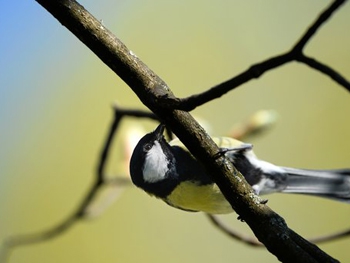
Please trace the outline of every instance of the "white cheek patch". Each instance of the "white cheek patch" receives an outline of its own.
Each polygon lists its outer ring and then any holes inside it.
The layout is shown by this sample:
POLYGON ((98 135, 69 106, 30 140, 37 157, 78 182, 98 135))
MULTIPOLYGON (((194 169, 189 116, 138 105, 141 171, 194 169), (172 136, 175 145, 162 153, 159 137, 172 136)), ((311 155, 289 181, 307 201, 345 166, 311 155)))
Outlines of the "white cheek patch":
POLYGON ((145 181, 145 182, 152 183, 160 181, 164 179, 167 171, 168 169, 168 161, 165 154, 164 153, 159 142, 155 141, 153 146, 148 152, 145 159, 145 163, 143 169, 143 177, 145 181))

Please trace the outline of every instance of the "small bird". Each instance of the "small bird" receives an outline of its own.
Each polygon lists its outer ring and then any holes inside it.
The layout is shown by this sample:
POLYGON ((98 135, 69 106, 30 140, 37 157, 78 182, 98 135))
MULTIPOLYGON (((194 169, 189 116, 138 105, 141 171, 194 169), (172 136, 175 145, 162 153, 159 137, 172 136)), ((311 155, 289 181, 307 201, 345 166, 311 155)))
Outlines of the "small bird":
MULTIPOLYGON (((212 214, 223 214, 233 212, 232 208, 210 176, 203 165, 195 159, 179 139, 175 139, 168 143, 163 136, 165 126, 161 123, 154 131, 145 135, 138 143, 133 152, 130 163, 130 175, 134 184, 149 194, 162 200, 172 207, 188 211, 200 211, 212 214)), ((232 138, 224 137, 212 138, 225 155, 242 174, 252 187, 256 194, 265 194, 277 192, 305 194, 329 198, 341 201, 350 202, 350 169, 328 170, 305 170, 276 166, 272 164, 258 159, 252 150, 252 145, 241 142, 232 138)))

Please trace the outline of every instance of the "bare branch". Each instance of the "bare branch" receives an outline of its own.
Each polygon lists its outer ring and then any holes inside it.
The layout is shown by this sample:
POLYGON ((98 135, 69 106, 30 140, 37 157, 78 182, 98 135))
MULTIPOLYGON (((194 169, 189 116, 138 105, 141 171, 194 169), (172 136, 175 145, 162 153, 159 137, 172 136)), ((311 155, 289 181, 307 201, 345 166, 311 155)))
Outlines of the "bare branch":
POLYGON ((302 53, 302 51, 310 39, 314 36, 317 31, 331 16, 340 6, 346 2, 346 0, 336 0, 327 8, 326 8, 324 12, 322 12, 316 20, 309 28, 301 38, 295 45, 292 52, 298 53, 302 53))
POLYGON ((297 61, 307 63, 307 64, 329 76, 349 91, 350 91, 350 83, 342 76, 329 68, 322 67, 318 64, 310 62, 302 53, 305 46, 315 33, 346 0, 336 0, 327 8, 320 15, 301 38, 290 51, 284 54, 276 56, 254 65, 247 70, 229 80, 217 85, 202 93, 190 96, 186 98, 178 99, 169 98, 167 102, 170 107, 189 111, 212 100, 220 97, 245 83, 249 82, 250 80, 258 78, 268 71, 292 61, 297 61))
POLYGON ((330 67, 320 62, 313 58, 308 57, 302 54, 297 59, 297 61, 301 62, 309 66, 310 67, 315 69, 323 73, 328 76, 340 85, 347 89, 349 92, 350 90, 350 83, 347 79, 330 67))
MULTIPOLYGON (((239 241, 247 245, 253 246, 256 247, 260 247, 265 246, 260 242, 253 236, 246 235, 239 232, 225 225, 218 217, 214 215, 206 214, 206 215, 212 224, 225 234, 236 241, 239 241)), ((319 244, 328 242, 348 237, 350 236, 350 228, 349 228, 333 233, 312 238, 308 238, 307 240, 312 243, 319 244)))
POLYGON ((242 234, 235 230, 226 226, 214 215, 206 214, 211 223, 224 233, 235 240, 240 241, 248 245, 254 246, 255 247, 259 247, 264 245, 260 242, 254 237, 247 236, 242 234))
POLYGON ((350 235, 350 228, 347 228, 347 229, 337 232, 321 236, 313 238, 310 238, 309 241, 314 243, 318 243, 318 244, 327 242, 340 239, 342 238, 349 237, 350 235))
POLYGON ((113 107, 114 109, 116 114, 120 115, 120 116, 124 117, 124 116, 129 117, 144 118, 159 121, 159 119, 154 113, 147 111, 133 109, 129 109, 120 107, 116 104, 115 103, 113 107))

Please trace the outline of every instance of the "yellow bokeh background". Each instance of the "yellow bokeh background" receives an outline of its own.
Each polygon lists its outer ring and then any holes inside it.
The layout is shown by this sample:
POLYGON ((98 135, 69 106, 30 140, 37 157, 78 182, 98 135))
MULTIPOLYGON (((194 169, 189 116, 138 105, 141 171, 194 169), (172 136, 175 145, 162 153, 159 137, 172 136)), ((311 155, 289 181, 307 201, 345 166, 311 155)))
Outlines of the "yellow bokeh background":
MULTIPOLYGON (((34 1, 23 3, 4 1, 0 3, 0 27, 2 38, 0 42, 0 178, 0 240, 14 234, 34 232, 49 228, 67 217, 77 206, 93 181, 99 152, 113 116, 112 106, 115 101, 121 106, 145 109, 127 86, 72 34, 34 1)), ((324 1, 213 1, 90 1, 80 2, 148 65, 165 80, 176 95, 182 97, 203 91, 238 74, 253 64, 288 50, 326 5, 324 1)), ((263 249, 251 248, 230 239, 213 227, 201 213, 188 213, 171 208, 131 186, 124 191, 113 205, 98 218, 80 222, 59 237, 43 243, 17 248, 8 262, 196 262, 277 262, 276 258, 263 249)), ((272 129, 251 141, 258 156, 273 163, 285 166, 320 169, 349 167, 350 94, 329 78, 299 63, 294 62, 283 66, 194 111, 195 115, 210 123, 213 135, 225 134, 235 122, 242 121, 259 109, 275 109, 280 118, 272 129)), ((290 227, 305 237, 326 234, 349 226, 350 205, 311 197, 276 194, 268 197, 270 206, 285 218, 290 227)), ((350 35, 348 31, 350 20, 350 4, 346 5, 323 26, 307 46, 306 53, 329 65, 350 80, 350 35)), ((323 250, 345 263, 350 256, 349 238, 321 245, 323 250)), ((123 138, 121 133, 113 145, 113 153, 108 164, 108 174, 127 173, 120 162, 123 138)), ((122 123, 123 132, 136 123, 148 131, 155 127, 155 123, 133 119, 122 123)), ((223 216, 225 221, 248 234, 250 229, 236 219, 236 215, 223 216)))

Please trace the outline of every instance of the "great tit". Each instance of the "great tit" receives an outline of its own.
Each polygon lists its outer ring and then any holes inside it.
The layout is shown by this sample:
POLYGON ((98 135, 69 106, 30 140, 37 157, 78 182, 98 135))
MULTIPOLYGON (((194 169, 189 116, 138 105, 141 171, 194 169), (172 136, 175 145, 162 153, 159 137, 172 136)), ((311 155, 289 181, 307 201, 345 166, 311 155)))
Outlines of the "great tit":
MULTIPOLYGON (((169 205, 176 208, 188 211, 201 211, 212 214, 221 214, 233 212, 232 208, 210 176, 203 165, 193 157, 179 139, 175 139, 168 143, 163 136, 165 126, 161 124, 152 132, 144 136, 138 143, 133 152, 130 163, 130 175, 134 184, 151 195, 161 199, 169 205)), ((276 192, 307 194, 324 197, 350 202, 350 169, 328 170, 305 170, 276 166, 272 164, 258 159, 252 150, 252 145, 243 143, 232 138, 222 137, 213 139, 226 156, 241 173, 252 187, 256 194, 266 194, 276 192)))

